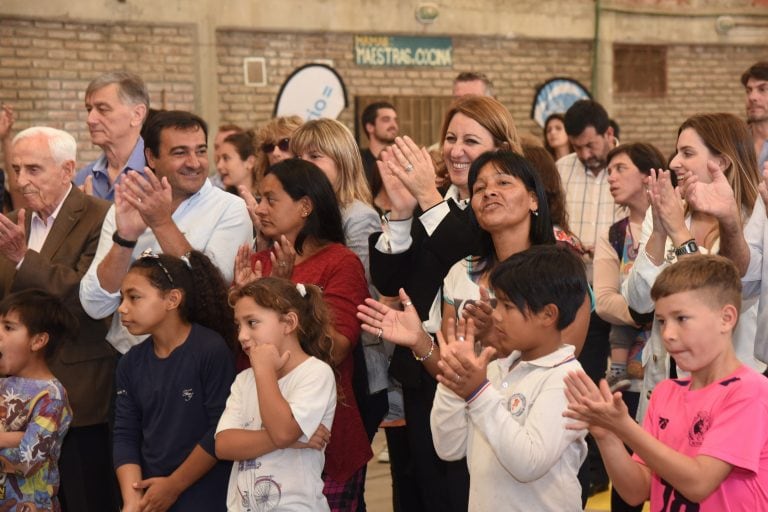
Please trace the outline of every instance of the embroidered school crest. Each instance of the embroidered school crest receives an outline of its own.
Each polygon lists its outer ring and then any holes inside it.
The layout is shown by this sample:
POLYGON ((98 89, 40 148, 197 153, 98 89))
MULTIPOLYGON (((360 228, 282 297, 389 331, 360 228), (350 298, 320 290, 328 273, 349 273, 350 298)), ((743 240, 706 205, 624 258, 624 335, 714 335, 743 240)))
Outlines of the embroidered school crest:
POLYGON ((515 393, 508 398, 507 407, 510 413, 514 416, 519 416, 525 411, 526 407, 526 399, 524 395, 520 393, 515 393))
POLYGON ((711 418, 708 411, 699 411, 688 433, 688 438, 690 446, 698 447, 703 443, 704 437, 711 425, 711 418))

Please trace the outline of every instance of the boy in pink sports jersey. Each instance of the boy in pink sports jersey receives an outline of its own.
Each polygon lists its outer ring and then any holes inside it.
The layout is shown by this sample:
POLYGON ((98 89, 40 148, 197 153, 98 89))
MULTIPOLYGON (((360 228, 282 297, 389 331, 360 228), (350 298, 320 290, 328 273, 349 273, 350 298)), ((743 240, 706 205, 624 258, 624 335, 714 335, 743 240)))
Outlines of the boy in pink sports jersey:
POLYGON ((665 347, 680 369, 691 376, 663 381, 654 389, 642 428, 630 418, 618 392, 612 394, 604 379, 598 387, 581 372, 571 372, 566 379, 566 393, 569 404, 565 416, 576 420, 569 428, 588 428, 596 440, 614 487, 629 504, 640 504, 650 496, 652 511, 659 512, 679 510, 689 512, 768 511, 768 380, 736 359, 731 339, 738 318, 741 301, 741 283, 736 267, 727 259, 717 256, 692 255, 684 257, 661 273, 650 292, 656 303, 655 313, 665 347), (630 456, 623 444, 635 451, 630 456))

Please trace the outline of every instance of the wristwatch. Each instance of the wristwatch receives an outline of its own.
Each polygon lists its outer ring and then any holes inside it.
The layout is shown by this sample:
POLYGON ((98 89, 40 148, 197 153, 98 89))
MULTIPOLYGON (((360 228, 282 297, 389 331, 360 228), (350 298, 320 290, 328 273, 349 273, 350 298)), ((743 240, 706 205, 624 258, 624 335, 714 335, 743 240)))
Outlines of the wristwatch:
POLYGON ((678 257, 690 254, 693 254, 699 251, 699 248, 695 240, 696 239, 690 239, 674 249, 674 254, 678 257))

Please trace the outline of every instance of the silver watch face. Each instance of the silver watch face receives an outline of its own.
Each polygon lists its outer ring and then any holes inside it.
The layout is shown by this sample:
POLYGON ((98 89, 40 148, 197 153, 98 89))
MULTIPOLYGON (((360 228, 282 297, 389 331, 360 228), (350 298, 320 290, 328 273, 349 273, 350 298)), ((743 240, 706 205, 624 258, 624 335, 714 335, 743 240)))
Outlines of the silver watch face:
POLYGON ((698 247, 697 243, 693 240, 691 240, 681 246, 674 251, 678 255, 692 254, 698 251, 698 247))

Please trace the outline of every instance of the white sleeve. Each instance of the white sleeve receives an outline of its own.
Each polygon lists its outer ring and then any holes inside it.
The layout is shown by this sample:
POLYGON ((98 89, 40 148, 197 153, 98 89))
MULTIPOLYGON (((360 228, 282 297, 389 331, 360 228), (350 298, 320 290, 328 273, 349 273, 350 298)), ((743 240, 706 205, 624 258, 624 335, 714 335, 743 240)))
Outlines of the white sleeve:
POLYGON ((450 208, 446 200, 443 201, 434 206, 422 214, 419 219, 428 235, 431 236, 443 220, 450 212, 450 208))
POLYGON ((531 482, 545 475, 563 454, 567 447, 585 436, 586 430, 566 430, 567 419, 562 416, 567 407, 564 381, 565 371, 558 368, 552 373, 532 404, 524 423, 519 423, 505 406, 503 398, 493 386, 488 386, 468 405, 468 413, 471 421, 491 447, 498 460, 516 480, 523 482, 531 482))
POLYGON ((638 253, 637 257, 627 277, 622 284, 621 292, 629 307, 640 313, 647 313, 653 311, 654 305, 650 292, 656 278, 668 264, 666 260, 658 267, 647 257, 645 246, 652 232, 653 226, 652 210, 649 208, 643 223, 638 253))
POLYGON ((337 392, 334 374, 330 366, 317 359, 313 359, 302 364, 313 364, 307 370, 293 379, 292 384, 283 394, 291 409, 294 418, 300 427, 303 435, 298 441, 307 442, 321 423, 330 430, 336 406, 336 398, 337 392))
POLYGON ((430 427, 436 452, 441 459, 448 461, 458 460, 466 456, 469 424, 466 412, 466 401, 441 384, 438 384, 430 417, 430 427))
POLYGON ((766 213, 765 204, 759 195, 756 200, 752 214, 747 224, 744 229, 744 237, 749 248, 750 258, 748 268, 746 274, 742 277, 743 291, 744 298, 749 298, 759 294, 761 286, 763 266, 763 247, 766 231, 766 213))
POLYGON ((399 254, 404 252, 410 248, 412 244, 412 238, 410 233, 413 221, 412 217, 407 219, 394 221, 388 219, 387 215, 385 223, 382 227, 382 234, 378 239, 375 245, 375 249, 382 253, 389 254, 399 254))
MULTIPOLYGON (((238 374, 231 386, 230 390, 230 394, 226 402, 225 408, 219 420, 215 434, 216 435, 223 431, 233 429, 244 429, 244 424, 242 410, 243 387, 246 380, 244 372, 251 371, 249 368, 238 374)), ((253 400, 257 399, 254 395, 253 400)))
POLYGON ((220 270, 226 283, 233 281, 235 257, 240 246, 244 244, 250 244, 253 237, 253 226, 244 201, 238 197, 228 206, 217 220, 205 247, 198 250, 205 253, 220 270))
POLYGON ((97 274, 98 267, 113 245, 112 237, 115 230, 115 208, 114 203, 109 209, 103 222, 99 241, 95 255, 88 270, 80 282, 79 294, 81 303, 84 310, 91 317, 97 319, 105 318, 114 312, 119 307, 120 297, 120 292, 110 293, 101 287, 97 274))

